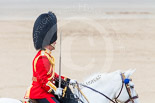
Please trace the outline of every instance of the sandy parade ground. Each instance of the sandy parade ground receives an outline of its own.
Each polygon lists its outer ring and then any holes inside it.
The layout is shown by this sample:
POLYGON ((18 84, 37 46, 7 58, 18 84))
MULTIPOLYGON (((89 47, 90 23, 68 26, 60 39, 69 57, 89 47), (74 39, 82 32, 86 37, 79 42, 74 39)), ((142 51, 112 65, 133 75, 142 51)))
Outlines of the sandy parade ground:
MULTIPOLYGON (((100 72, 112 72, 118 70, 125 71, 129 69, 136 69, 136 72, 132 76, 133 82, 135 83, 135 87, 139 95, 140 103, 153 103, 155 100, 155 60, 155 14, 147 12, 108 12, 104 13, 109 16, 105 18, 83 17, 76 16, 74 17, 64 18, 56 12, 58 19, 58 36, 62 31, 62 74, 71 78, 73 78, 81 82, 91 75, 100 72), (109 18, 111 14, 113 18, 109 18), (120 16, 119 18, 116 16, 120 16)), ((42 12, 36 14, 33 19, 9 19, 4 19, 0 20, 0 47, 1 45, 0 54, 0 97, 6 97, 19 99, 23 99, 25 92, 27 88, 31 83, 32 75, 32 61, 34 57, 37 52, 35 50, 33 46, 32 37, 32 30, 35 18, 42 12)), ((56 59, 56 72, 58 72, 59 50, 59 39, 57 40, 56 50, 52 52, 56 59)))

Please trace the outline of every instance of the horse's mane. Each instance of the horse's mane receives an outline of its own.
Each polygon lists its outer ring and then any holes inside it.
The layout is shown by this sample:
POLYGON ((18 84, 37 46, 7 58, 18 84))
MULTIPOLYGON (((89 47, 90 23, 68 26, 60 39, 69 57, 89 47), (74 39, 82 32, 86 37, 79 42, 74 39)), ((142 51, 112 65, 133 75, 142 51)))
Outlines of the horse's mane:
POLYGON ((85 79, 84 82, 88 82, 101 75, 104 75, 108 73, 95 73, 93 74, 92 74, 85 79))
POLYGON ((119 73, 120 75, 120 70, 118 70, 113 72, 107 73, 108 72, 102 73, 96 73, 91 75, 87 78, 85 79, 83 83, 85 84, 90 82, 94 80, 98 80, 102 78, 109 77, 107 76, 111 75, 115 73, 119 73))

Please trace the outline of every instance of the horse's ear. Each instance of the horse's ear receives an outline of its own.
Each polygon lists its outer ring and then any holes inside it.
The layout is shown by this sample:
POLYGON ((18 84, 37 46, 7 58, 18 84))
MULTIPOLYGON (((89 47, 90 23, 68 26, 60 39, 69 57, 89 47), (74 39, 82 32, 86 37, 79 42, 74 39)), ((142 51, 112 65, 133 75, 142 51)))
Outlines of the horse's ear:
POLYGON ((137 70, 135 69, 131 69, 125 72, 125 77, 128 78, 137 70))

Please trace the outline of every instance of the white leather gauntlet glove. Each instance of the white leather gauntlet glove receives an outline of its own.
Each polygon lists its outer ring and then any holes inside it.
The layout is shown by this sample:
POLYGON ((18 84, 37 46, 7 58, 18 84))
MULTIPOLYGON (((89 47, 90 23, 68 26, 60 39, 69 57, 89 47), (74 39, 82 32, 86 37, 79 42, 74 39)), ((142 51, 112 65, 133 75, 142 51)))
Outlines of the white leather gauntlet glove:
POLYGON ((61 88, 57 88, 55 92, 55 95, 62 96, 62 93, 63 89, 61 88))
POLYGON ((73 85, 77 83, 77 81, 72 79, 71 78, 69 84, 73 85))

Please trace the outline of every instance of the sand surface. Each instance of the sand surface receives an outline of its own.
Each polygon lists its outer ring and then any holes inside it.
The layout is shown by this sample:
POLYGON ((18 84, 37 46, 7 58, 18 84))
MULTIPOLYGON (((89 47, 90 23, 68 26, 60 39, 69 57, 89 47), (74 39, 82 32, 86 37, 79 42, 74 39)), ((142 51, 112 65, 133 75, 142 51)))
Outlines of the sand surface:
MULTIPOLYGON (((63 33, 62 48, 62 74, 71 78, 73 78, 81 82, 92 74, 100 72, 112 72, 118 70, 125 71, 131 68, 136 68, 136 72, 132 76, 135 87, 139 95, 141 103, 152 103, 155 101, 154 97, 155 97, 155 41, 155 19, 151 18, 151 19, 145 18, 147 19, 103 19, 74 18, 70 19, 58 19, 59 34, 61 29, 63 33)), ((0 54, 0 97, 7 97, 19 99, 23 99, 26 89, 31 83, 32 73, 32 61, 34 57, 37 52, 35 50, 33 46, 32 38, 32 34, 33 20, 22 20, 18 21, 8 20, 0 20, 0 47, 1 45, 0 54)), ((56 50, 52 52, 56 59, 56 70, 58 73, 59 41, 58 39, 56 50)))

